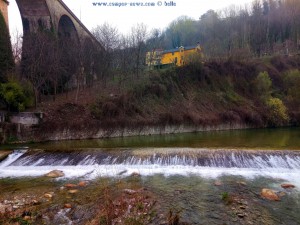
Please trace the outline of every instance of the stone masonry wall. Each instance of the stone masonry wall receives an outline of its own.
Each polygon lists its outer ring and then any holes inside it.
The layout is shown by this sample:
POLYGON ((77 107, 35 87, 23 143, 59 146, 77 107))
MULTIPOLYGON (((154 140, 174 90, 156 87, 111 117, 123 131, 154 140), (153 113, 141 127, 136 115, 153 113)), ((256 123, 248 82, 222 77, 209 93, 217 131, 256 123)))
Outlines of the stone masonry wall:
POLYGON ((7 25, 7 27, 9 27, 8 12, 8 3, 9 5, 8 1, 4 0, 0 0, 0 10, 2 14, 4 17, 5 21, 7 25))

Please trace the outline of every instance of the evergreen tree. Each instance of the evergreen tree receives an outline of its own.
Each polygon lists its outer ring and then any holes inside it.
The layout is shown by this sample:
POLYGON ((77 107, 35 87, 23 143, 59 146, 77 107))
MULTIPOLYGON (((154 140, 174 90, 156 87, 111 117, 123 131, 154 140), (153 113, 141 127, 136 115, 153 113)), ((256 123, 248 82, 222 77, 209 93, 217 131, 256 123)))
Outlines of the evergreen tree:
POLYGON ((12 70, 14 66, 14 62, 13 57, 11 44, 10 39, 9 31, 6 25, 5 20, 1 12, 0 13, 0 83, 7 81, 7 73, 12 70))

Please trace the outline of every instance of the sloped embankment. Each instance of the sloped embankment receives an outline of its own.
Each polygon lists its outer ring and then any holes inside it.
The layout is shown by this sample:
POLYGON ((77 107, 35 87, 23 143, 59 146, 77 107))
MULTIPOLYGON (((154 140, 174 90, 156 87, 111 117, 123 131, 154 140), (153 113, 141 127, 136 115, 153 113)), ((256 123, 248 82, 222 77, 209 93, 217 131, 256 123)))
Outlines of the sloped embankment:
POLYGON ((35 128, 32 139, 42 140, 55 139, 74 139, 137 135, 182 132, 190 132, 202 130, 243 128, 252 127, 299 125, 300 113, 299 100, 300 92, 297 88, 300 84, 300 56, 292 57, 276 57, 264 59, 258 59, 247 62, 227 61, 213 61, 202 64, 191 64, 184 67, 176 68, 164 71, 152 71, 148 78, 140 82, 133 82, 130 89, 126 89, 117 95, 100 95, 95 102, 87 105, 68 103, 60 105, 47 111, 42 124, 35 128))

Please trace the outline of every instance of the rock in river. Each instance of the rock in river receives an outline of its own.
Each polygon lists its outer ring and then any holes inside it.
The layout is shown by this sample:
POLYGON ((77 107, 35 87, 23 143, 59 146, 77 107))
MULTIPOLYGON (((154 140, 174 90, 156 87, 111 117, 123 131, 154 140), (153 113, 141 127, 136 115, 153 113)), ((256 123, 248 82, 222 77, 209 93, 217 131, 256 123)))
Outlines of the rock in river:
POLYGON ((45 176, 53 178, 61 177, 65 176, 64 172, 60 170, 54 170, 46 174, 45 175, 45 176))
POLYGON ((137 191, 130 189, 124 189, 123 191, 124 193, 132 195, 133 194, 137 193, 137 191))
POLYGON ((280 199, 279 197, 274 190, 264 188, 263 190, 262 188, 261 195, 261 196, 269 200, 275 201, 279 201, 280 199))
POLYGON ((4 214, 8 212, 11 212, 13 210, 12 205, 9 204, 7 205, 0 203, 0 214, 4 214))
POLYGON ((87 182, 86 181, 82 181, 78 183, 78 185, 79 187, 83 187, 87 186, 87 182))
POLYGON ((75 194, 79 191, 76 189, 71 189, 73 190, 69 190, 68 193, 73 194, 75 194))
POLYGON ((72 208, 72 205, 68 203, 66 203, 65 205, 64 203, 64 208, 72 208))
POLYGON ((222 184, 222 182, 218 180, 214 182, 214 185, 217 186, 221 186, 222 184))
POLYGON ((78 186, 75 184, 67 183, 69 184, 65 184, 64 187, 69 188, 76 188, 78 186))
POLYGON ((45 192, 44 197, 50 199, 53 197, 53 194, 51 193, 46 193, 45 192))
POLYGON ((295 188, 295 185, 291 184, 281 184, 281 187, 285 189, 294 188, 295 188))

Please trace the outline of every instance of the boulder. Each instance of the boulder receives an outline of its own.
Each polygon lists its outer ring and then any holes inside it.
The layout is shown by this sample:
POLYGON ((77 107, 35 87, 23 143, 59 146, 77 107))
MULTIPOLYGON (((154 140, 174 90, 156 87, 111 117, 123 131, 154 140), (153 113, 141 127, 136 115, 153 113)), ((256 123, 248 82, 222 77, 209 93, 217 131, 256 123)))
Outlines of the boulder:
POLYGON ((275 201, 279 201, 280 199, 279 197, 274 190, 264 188, 263 190, 262 188, 261 195, 262 197, 267 199, 270 200, 275 201))
POLYGON ((86 181, 82 181, 78 183, 78 185, 79 187, 83 187, 87 186, 87 182, 86 181))
POLYGON ((68 203, 66 203, 65 205, 64 203, 64 208, 72 208, 72 205, 68 203))
POLYGON ((75 184, 67 183, 69 184, 65 184, 64 187, 69 188, 74 188, 78 186, 75 184))
POLYGON ((77 193, 79 191, 76 189, 71 189, 73 190, 69 190, 68 193, 73 194, 77 193))
POLYGON ((285 189, 294 188, 295 188, 295 185, 291 184, 281 184, 281 187, 285 189))
POLYGON ((31 220, 31 216, 25 216, 24 215, 23 220, 27 221, 31 220))
POLYGON ((53 196, 51 193, 46 193, 45 192, 44 197, 47 198, 51 199, 53 196))
POLYGON ((31 201, 31 204, 36 205, 40 204, 40 202, 38 200, 34 199, 31 201))
POLYGON ((245 216, 245 214, 243 213, 237 213, 237 216, 240 218, 244 218, 245 216))
POLYGON ((140 177, 141 176, 138 172, 134 172, 130 175, 133 177, 140 177))
POLYGON ((45 175, 45 176, 53 178, 56 178, 65 176, 64 172, 60 170, 54 170, 46 174, 45 175))
POLYGON ((4 214, 8 212, 11 212, 13 209, 12 205, 8 204, 10 205, 7 205, 0 203, 0 214, 4 214))
POLYGON ((137 191, 130 189, 124 189, 123 192, 130 195, 137 193, 137 191))
POLYGON ((247 186, 247 183, 243 181, 239 181, 236 183, 243 186, 247 186))
POLYGON ((222 182, 218 180, 214 182, 214 185, 217 186, 221 186, 222 184, 222 182))

